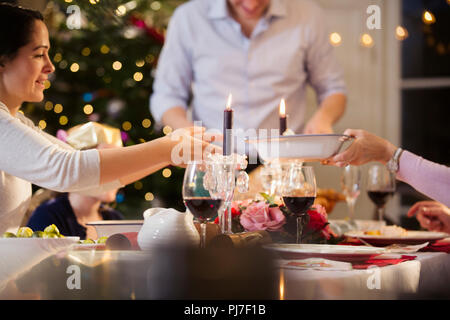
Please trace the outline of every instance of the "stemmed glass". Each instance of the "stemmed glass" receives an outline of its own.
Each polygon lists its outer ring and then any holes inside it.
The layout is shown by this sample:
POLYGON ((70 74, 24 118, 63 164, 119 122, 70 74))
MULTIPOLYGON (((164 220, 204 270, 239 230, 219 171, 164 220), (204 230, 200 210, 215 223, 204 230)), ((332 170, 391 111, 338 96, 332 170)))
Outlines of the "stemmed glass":
POLYGON ((394 174, 387 170, 386 166, 379 164, 375 164, 370 167, 368 173, 367 189, 368 195, 372 202, 376 205, 377 209, 378 220, 381 221, 383 220, 385 206, 390 197, 394 195, 395 189, 395 178, 394 174))
POLYGON ((207 167, 204 161, 193 161, 187 165, 184 177, 182 193, 183 199, 186 206, 200 224, 200 247, 204 248, 206 244, 206 222, 211 220, 216 216, 218 211, 222 204, 223 199, 221 193, 215 193, 214 190, 208 190, 205 188, 204 179, 206 173, 207 167))
POLYGON ((284 174, 282 188, 281 186, 281 191, 284 203, 289 210, 296 215, 297 229, 296 243, 301 243, 302 238, 303 228, 308 219, 307 211, 314 201, 316 197, 316 182, 314 172, 312 167, 304 166, 300 163, 291 163, 284 174))
POLYGON ((343 170, 341 178, 341 187, 346 199, 346 202, 349 208, 349 219, 352 224, 354 221, 354 210, 356 201, 360 193, 361 171, 358 166, 347 165, 343 170))
POLYGON ((265 163, 260 172, 260 176, 263 188, 270 196, 275 195, 279 192, 279 188, 281 184, 282 172, 282 168, 279 162, 275 161, 270 161, 272 162, 265 163))

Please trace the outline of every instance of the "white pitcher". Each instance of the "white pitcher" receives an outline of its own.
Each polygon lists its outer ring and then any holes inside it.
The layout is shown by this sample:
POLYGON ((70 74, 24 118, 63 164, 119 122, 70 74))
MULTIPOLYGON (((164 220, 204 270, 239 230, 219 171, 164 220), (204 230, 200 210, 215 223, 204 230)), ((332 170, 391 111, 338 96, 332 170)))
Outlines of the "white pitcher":
POLYGON ((193 216, 189 211, 181 212, 171 208, 151 208, 143 212, 144 219, 144 223, 138 235, 138 244, 142 250, 151 250, 156 247, 161 246, 170 246, 174 245, 191 246, 198 246, 200 238, 199 234, 193 222, 193 216))

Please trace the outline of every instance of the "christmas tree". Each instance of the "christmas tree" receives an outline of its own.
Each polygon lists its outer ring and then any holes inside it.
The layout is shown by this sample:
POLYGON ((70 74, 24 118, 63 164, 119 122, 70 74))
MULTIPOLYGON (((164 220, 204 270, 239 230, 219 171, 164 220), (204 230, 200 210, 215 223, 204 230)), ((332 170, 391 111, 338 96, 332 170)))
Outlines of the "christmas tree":
MULTIPOLYGON (((79 124, 94 121, 107 124, 121 129, 123 143, 127 146, 152 140, 170 132, 172 128, 162 127, 154 122, 149 110, 149 100, 152 90, 152 83, 158 57, 164 41, 164 33, 171 15, 176 7, 184 1, 178 0, 163 0, 159 1, 137 0, 130 1, 112 0, 55 0, 49 2, 44 14, 50 34, 51 47, 50 56, 56 68, 46 85, 45 99, 42 103, 24 105, 23 112, 48 133, 55 135, 59 129, 65 130, 79 124)), ((179 210, 184 210, 181 193, 184 170, 180 168, 167 167, 143 179, 125 187, 118 193, 114 207, 123 212, 127 219, 141 219, 143 210, 155 206, 173 207, 179 210)))

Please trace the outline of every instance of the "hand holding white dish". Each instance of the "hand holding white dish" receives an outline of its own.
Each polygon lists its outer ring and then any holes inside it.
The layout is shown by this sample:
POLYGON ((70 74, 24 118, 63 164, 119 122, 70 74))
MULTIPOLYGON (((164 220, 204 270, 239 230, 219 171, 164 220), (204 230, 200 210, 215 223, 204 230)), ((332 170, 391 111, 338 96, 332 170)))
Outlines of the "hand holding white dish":
POLYGON ((338 153, 343 147, 345 142, 353 139, 352 137, 340 134, 315 134, 311 135, 303 134, 296 134, 298 135, 279 136, 264 138, 250 138, 245 141, 249 144, 255 145, 259 156, 264 161, 269 161, 275 159, 293 159, 302 160, 306 162, 317 161, 323 160, 331 157, 338 153))

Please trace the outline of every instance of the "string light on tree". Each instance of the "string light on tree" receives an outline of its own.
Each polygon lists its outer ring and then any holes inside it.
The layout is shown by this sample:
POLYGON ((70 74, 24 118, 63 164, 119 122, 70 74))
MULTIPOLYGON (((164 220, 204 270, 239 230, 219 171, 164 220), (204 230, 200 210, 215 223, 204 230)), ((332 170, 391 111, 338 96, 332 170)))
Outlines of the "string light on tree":
POLYGON ((66 60, 62 60, 59 64, 59 68, 64 69, 68 66, 68 64, 66 60))
POLYGON ((123 130, 127 131, 131 130, 132 126, 132 124, 128 121, 126 121, 122 123, 122 126, 123 130))
POLYGON ((73 72, 78 72, 80 68, 79 64, 78 63, 74 63, 70 66, 70 70, 73 72))
POLYGON ((161 3, 159 1, 156 1, 152 2, 150 6, 152 10, 157 11, 161 9, 161 3))
POLYGON ((365 33, 361 36, 360 42, 361 41, 362 46, 366 47, 368 48, 373 47, 374 43, 373 39, 369 34, 365 33))
POLYGON ((45 120, 40 120, 38 124, 39 128, 43 130, 46 128, 47 124, 45 120))
POLYGON ((54 112, 57 113, 57 114, 62 112, 63 110, 63 106, 60 104, 56 104, 54 107, 54 112))
POLYGON ((83 112, 87 115, 89 115, 93 113, 94 109, 92 105, 90 104, 86 104, 83 108, 83 112))
POLYGON ((143 183, 140 181, 138 181, 134 183, 134 188, 137 190, 141 190, 143 187, 143 183))
POLYGON ((113 61, 112 68, 117 71, 121 69, 122 67, 122 63, 119 61, 115 61, 114 63, 113 61))
POLYGON ((101 46, 100 51, 102 54, 108 54, 110 52, 110 48, 106 45, 105 44, 101 46))
POLYGON ((62 59, 62 55, 60 53, 56 53, 53 59, 53 60, 55 63, 59 63, 62 59))
POLYGON ((163 177, 168 178, 172 175, 172 171, 168 168, 165 168, 162 172, 163 177))
POLYGON ((86 47, 82 49, 81 54, 84 56, 89 56, 91 52, 90 48, 86 47))
POLYGON ((44 109, 47 111, 51 111, 53 108, 53 103, 51 101, 47 101, 44 106, 44 109))
POLYGON ((396 39, 401 40, 405 40, 408 36, 408 32, 405 28, 401 26, 397 26, 396 29, 395 33, 396 39))
POLYGON ((424 11, 422 15, 422 19, 424 23, 429 25, 435 23, 436 21, 435 16, 430 11, 426 10, 427 11, 424 11))
POLYGON ((49 80, 45 80, 44 82, 44 86, 45 90, 49 89, 51 86, 51 82, 49 80))
POLYGON ((67 125, 68 121, 68 120, 67 116, 61 116, 59 119, 59 123, 62 125, 67 125))
POLYGON ((136 72, 135 74, 134 72, 133 79, 137 82, 138 82, 142 81, 143 77, 143 74, 140 72, 136 72))
POLYGON ((342 40, 342 38, 339 33, 335 32, 334 32, 330 34, 330 43, 334 46, 339 46, 341 44, 342 40))
POLYGON ((146 201, 152 201, 154 200, 154 196, 153 193, 149 192, 147 192, 144 197, 146 201))
POLYGON ((126 14, 127 10, 126 6, 122 5, 121 5, 116 9, 115 13, 116 11, 116 13, 120 18, 120 16, 124 16, 126 14))
POLYGON ((143 60, 140 60, 136 61, 136 66, 139 67, 143 67, 145 65, 145 61, 143 60))
POLYGON ((171 133, 173 131, 171 127, 169 126, 164 126, 163 131, 164 134, 167 135, 171 133))
POLYGON ((142 122, 142 126, 145 128, 149 128, 151 125, 151 120, 146 118, 146 120, 145 118, 142 122))

